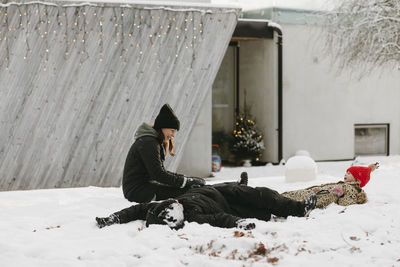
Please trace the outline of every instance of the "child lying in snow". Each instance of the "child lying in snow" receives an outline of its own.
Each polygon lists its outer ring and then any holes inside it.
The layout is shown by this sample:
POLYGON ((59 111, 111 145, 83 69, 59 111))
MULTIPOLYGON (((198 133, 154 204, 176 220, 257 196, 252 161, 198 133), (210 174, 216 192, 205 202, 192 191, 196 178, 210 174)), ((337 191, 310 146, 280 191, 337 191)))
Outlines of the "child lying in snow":
POLYGON ((245 218, 254 218, 266 221, 270 220, 271 214, 282 217, 293 216, 303 217, 308 215, 310 211, 314 209, 317 200, 315 194, 313 194, 303 201, 298 201, 282 196, 277 192, 266 187, 258 187, 254 188, 242 184, 247 183, 247 173, 242 173, 242 181, 239 183, 226 183, 190 189, 182 195, 177 197, 159 202, 154 202, 138 204, 114 213, 107 217, 96 219, 99 228, 117 223, 126 223, 136 220, 146 220, 146 226, 153 224, 165 224, 174 230, 183 227, 185 220, 190 222, 207 223, 213 226, 227 228, 237 227, 246 230, 254 229, 256 225, 245 218))
POLYGON ((379 163, 369 164, 369 167, 357 166, 353 166, 347 169, 344 177, 344 181, 340 181, 336 183, 330 183, 317 186, 314 186, 304 189, 286 192, 282 193, 283 196, 299 201, 301 201, 313 194, 317 194, 317 201, 316 208, 324 208, 330 204, 333 203, 344 206, 355 204, 362 204, 367 202, 367 197, 365 192, 361 188, 365 186, 370 180, 370 173, 379 167, 379 163))

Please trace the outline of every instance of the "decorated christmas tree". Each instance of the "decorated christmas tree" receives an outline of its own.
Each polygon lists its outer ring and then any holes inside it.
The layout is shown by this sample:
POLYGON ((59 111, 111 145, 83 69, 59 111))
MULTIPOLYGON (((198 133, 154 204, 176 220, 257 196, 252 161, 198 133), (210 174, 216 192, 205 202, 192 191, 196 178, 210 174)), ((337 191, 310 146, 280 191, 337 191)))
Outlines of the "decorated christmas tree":
POLYGON ((232 151, 238 159, 244 159, 259 160, 260 156, 264 149, 263 140, 263 135, 256 130, 255 122, 252 120, 244 113, 237 117, 233 132, 233 140, 232 151))

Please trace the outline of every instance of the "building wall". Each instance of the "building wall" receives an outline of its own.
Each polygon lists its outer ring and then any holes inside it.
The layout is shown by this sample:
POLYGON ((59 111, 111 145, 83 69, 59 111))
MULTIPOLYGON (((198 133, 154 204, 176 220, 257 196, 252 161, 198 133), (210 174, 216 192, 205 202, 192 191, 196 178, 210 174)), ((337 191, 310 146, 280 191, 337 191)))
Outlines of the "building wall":
MULTIPOLYGON (((383 68, 360 79, 356 70, 345 69, 341 71, 336 67, 331 65, 331 59, 321 50, 324 46, 321 28, 307 24, 303 18, 300 24, 289 15, 290 21, 280 23, 283 33, 283 156, 286 160, 300 150, 307 150, 315 160, 341 160, 354 158, 354 124, 375 124, 386 123, 390 124, 389 154, 400 154, 400 106, 397 101, 400 97, 400 73, 399 69, 383 68)), ((269 162, 277 162, 278 147, 277 116, 278 101, 277 96, 277 59, 276 40, 262 40, 258 41, 240 41, 240 56, 239 60, 240 76, 240 106, 243 111, 245 90, 247 105, 251 107, 251 112, 255 119, 259 128, 264 134, 264 139, 266 148, 262 160, 269 162)), ((212 135, 207 130, 203 133, 212 135)))
POLYGON ((11 190, 87 186, 120 186, 125 159, 134 138, 135 131, 142 122, 153 123, 163 103, 170 103, 181 121, 181 131, 176 140, 176 158, 168 157, 165 164, 169 170, 175 171, 183 153, 179 153, 184 147, 216 74, 237 21, 239 10, 234 8, 218 8, 210 6, 165 6, 146 4, 91 3, 33 2, 10 3, 0 6, 1 35, 0 46, 0 190, 11 190))
POLYGON ((339 73, 337 68, 331 66, 331 62, 322 51, 323 43, 319 28, 306 25, 283 24, 283 157, 287 159, 300 149, 308 150, 313 158, 317 160, 332 160, 349 159, 354 157, 354 124, 385 123, 390 123, 390 154, 400 154, 400 119, 400 106, 397 102, 400 98, 400 70, 387 68, 369 75, 360 79, 356 71, 344 70, 339 73))
POLYGON ((239 64, 239 90, 240 110, 244 111, 244 103, 246 100, 246 105, 256 123, 257 129, 263 133, 263 137, 265 149, 261 160, 269 162, 278 162, 278 134, 277 130, 278 126, 278 100, 277 95, 278 91, 277 84, 277 47, 273 39, 267 39, 265 40, 253 40, 240 42, 239 64))
POLYGON ((212 148, 211 150, 212 142, 211 134, 212 120, 212 108, 211 89, 210 89, 204 101, 198 117, 183 151, 182 152, 182 158, 177 170, 177 172, 190 176, 203 177, 208 177, 211 173, 211 156, 212 148))

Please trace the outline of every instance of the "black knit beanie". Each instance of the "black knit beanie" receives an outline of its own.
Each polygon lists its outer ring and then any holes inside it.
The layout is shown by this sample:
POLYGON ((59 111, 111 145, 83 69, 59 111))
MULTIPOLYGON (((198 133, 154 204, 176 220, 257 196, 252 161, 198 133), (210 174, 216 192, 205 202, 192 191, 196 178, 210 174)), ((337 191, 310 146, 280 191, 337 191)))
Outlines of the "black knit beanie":
POLYGON ((179 130, 180 128, 180 122, 172 109, 169 104, 164 104, 160 110, 159 114, 158 115, 155 120, 154 127, 157 130, 163 128, 169 128, 179 130))

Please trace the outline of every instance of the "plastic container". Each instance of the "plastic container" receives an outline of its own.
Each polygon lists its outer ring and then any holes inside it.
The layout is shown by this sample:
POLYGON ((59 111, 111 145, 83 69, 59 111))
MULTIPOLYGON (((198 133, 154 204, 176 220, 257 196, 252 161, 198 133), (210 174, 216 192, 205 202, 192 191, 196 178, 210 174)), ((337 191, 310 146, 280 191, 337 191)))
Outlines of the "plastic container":
POLYGON ((221 169, 222 164, 221 159, 221 157, 219 155, 219 145, 217 144, 213 144, 212 147, 212 172, 219 172, 221 169))

